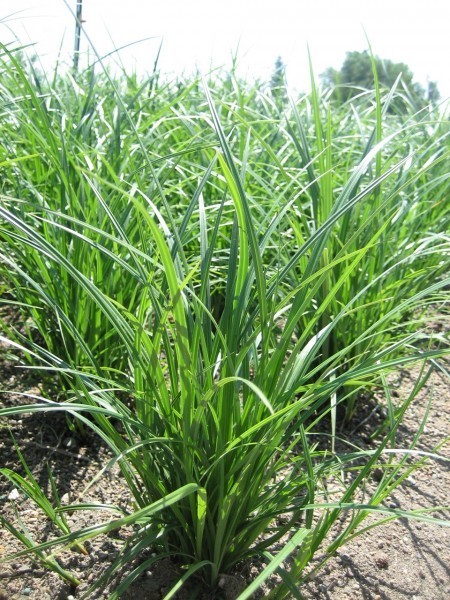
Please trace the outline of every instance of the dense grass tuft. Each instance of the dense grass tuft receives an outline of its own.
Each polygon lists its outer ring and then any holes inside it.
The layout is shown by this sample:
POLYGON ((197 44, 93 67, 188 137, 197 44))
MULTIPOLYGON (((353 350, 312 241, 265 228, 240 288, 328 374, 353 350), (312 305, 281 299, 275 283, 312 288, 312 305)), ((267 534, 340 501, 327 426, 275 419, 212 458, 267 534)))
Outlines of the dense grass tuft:
MULTIPOLYGON (((27 545, 46 566, 57 570, 56 561, 46 559, 47 548, 83 541, 128 523, 135 533, 97 586, 150 545, 157 549, 157 558, 177 556, 187 568, 179 585, 195 574, 214 589, 221 574, 253 555, 263 556, 269 566, 240 597, 245 599, 276 569, 284 582, 272 598, 298 597, 304 570, 344 509, 354 514, 348 529, 329 546, 330 554, 357 532, 365 516, 375 510, 398 516, 381 504, 411 468, 404 454, 388 463, 378 488, 362 507, 353 499, 392 441, 404 413, 428 378, 433 362, 447 350, 423 326, 431 308, 448 302, 450 237, 448 121, 435 110, 397 114, 388 110, 396 93, 378 88, 342 106, 328 104, 329 91, 317 88, 312 75, 312 94, 279 104, 262 85, 249 85, 230 74, 207 81, 164 82, 155 74, 144 83, 124 74, 119 78, 90 69, 76 77, 56 73, 51 80, 24 64, 19 54, 2 47, 0 100, 3 138, 1 162, 1 279, 21 313, 25 331, 8 327, 8 337, 32 364, 59 374, 65 391, 64 399, 0 410, 2 416, 38 411, 63 410, 81 427, 90 427, 109 446, 124 475, 136 512, 74 533, 64 530, 57 541, 27 545), (333 441, 339 421, 352 419, 361 401, 361 391, 385 387, 389 371, 418 361, 424 366, 413 394, 398 406, 390 406, 386 435, 373 452, 354 451, 339 456, 314 444, 314 434, 326 430, 333 441), (355 477, 337 503, 322 498, 321 480, 351 468, 355 477), (290 574, 282 565, 288 555, 293 558, 290 574), (284 547, 276 556, 269 553, 278 542, 284 547)), ((27 485, 11 471, 2 472, 27 492, 53 521, 62 517, 43 501, 35 478, 27 485)), ((118 597, 150 563, 146 562, 123 581, 112 598, 118 597)), ((414 518, 433 519, 415 511, 414 518)))

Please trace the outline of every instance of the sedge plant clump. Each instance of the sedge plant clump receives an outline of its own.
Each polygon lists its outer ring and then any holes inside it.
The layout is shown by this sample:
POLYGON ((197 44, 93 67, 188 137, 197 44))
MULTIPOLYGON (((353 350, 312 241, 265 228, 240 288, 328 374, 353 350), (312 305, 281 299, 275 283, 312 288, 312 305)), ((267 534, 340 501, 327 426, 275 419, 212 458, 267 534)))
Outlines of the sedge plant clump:
MULTIPOLYGON (((185 570, 168 597, 193 577, 215 590, 220 576, 254 555, 264 558, 266 567, 238 598, 247 598, 276 570, 283 583, 272 592, 272 598, 298 597, 306 568, 344 510, 351 514, 348 527, 328 545, 328 555, 364 528, 360 525, 370 512, 380 511, 395 519, 397 513, 381 504, 412 467, 403 456, 384 465, 384 478, 362 506, 354 498, 394 438, 405 411, 428 378, 432 362, 445 352, 420 330, 422 308, 448 301, 449 209, 443 200, 448 192, 448 128, 438 114, 410 114, 401 119, 387 110, 396 90, 384 93, 377 85, 369 101, 339 106, 336 114, 312 79, 312 93, 291 102, 282 114, 271 96, 231 75, 200 84, 196 81, 173 87, 154 79, 142 84, 89 70, 76 80, 68 74, 37 82, 11 50, 3 49, 2 118, 8 152, 0 160, 3 184, 0 208, 2 249, 1 276, 29 328, 25 332, 9 327, 8 337, 33 363, 60 375, 66 397, 0 409, 0 416, 60 410, 101 438, 120 468, 135 510, 78 531, 65 530, 64 512, 95 509, 84 504, 52 507, 43 500, 36 482, 3 470, 61 529, 60 537, 24 549, 52 569, 57 547, 71 546, 128 524, 134 532, 118 557, 96 583, 97 588, 149 547, 155 552, 122 580, 111 598, 119 597, 143 571, 165 556, 179 561, 185 570), (340 419, 352 419, 362 390, 385 386, 389 371, 414 362, 424 365, 413 393, 389 414, 388 432, 374 451, 354 451, 338 455, 314 442, 316 432, 327 430, 333 440, 340 419), (354 478, 337 501, 328 501, 321 486, 322 479, 352 468, 354 478)), ((19 527, 5 522, 10 531, 20 536, 19 527)), ((415 511, 414 518, 433 519, 415 511)))

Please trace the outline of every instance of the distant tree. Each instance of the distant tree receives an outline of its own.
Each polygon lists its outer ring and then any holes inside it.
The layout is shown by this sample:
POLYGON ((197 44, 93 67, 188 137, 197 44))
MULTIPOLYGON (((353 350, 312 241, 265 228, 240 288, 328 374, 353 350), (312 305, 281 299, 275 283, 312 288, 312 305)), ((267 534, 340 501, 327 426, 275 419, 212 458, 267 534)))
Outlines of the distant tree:
MULTIPOLYGON (((361 93, 361 89, 374 89, 374 78, 372 68, 372 61, 369 51, 360 52, 356 51, 348 52, 340 71, 330 67, 320 76, 327 85, 337 86, 335 97, 341 101, 345 101, 361 93)), ((374 57, 380 85, 390 89, 401 74, 401 84, 399 89, 404 92, 409 101, 419 110, 428 102, 436 103, 440 96, 435 82, 429 82, 427 92, 421 85, 414 81, 414 76, 410 68, 404 63, 396 63, 390 60, 374 57)), ((397 107, 401 104, 397 99, 397 107)))
POLYGON ((441 97, 438 89, 437 86, 436 82, 432 81, 428 81, 427 92, 427 98, 429 102, 433 104, 437 104, 441 97))
POLYGON ((286 88, 285 81, 285 71, 286 67, 281 57, 279 55, 275 61, 274 70, 270 82, 270 90, 273 97, 277 106, 281 108, 286 104, 287 100, 286 88))

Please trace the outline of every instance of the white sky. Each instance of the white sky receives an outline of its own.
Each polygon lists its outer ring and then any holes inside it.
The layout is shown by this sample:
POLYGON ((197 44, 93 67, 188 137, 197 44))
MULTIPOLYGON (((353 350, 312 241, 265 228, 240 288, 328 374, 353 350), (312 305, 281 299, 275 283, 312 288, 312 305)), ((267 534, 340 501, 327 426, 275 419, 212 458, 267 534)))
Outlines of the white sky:
MULTIPOLYGON (((151 36, 155 38, 132 47, 121 54, 127 67, 136 65, 139 71, 151 71, 159 45, 163 39, 160 67, 165 72, 176 73, 194 70, 196 66, 206 72, 211 66, 230 65, 231 55, 237 48, 241 74, 269 79, 277 56, 281 55, 286 65, 289 84, 303 90, 308 87, 307 43, 310 47, 317 76, 329 66, 340 67, 347 51, 366 49, 365 29, 376 55, 409 65, 418 81, 426 85, 427 78, 437 81, 443 99, 450 97, 450 0, 155 0, 83 0, 83 16, 86 30, 101 55, 115 48, 151 36)), ((64 56, 71 61, 74 37, 74 21, 63 0, 0 0, 0 41, 10 41, 11 29, 22 42, 37 42, 36 51, 46 64, 54 62, 63 39, 64 56)), ((86 52, 89 44, 82 37, 81 50, 86 52)), ((76 0, 66 0, 75 10, 76 0)))

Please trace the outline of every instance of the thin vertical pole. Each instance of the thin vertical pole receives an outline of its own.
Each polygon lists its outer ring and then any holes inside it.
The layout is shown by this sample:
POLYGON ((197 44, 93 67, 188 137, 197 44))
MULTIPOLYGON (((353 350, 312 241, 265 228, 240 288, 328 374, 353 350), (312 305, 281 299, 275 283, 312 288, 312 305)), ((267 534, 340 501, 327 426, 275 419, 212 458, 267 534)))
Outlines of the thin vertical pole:
POLYGON ((75 72, 77 72, 78 68, 80 48, 81 29, 82 19, 82 0, 77 0, 76 11, 75 37, 74 49, 73 66, 75 72))

